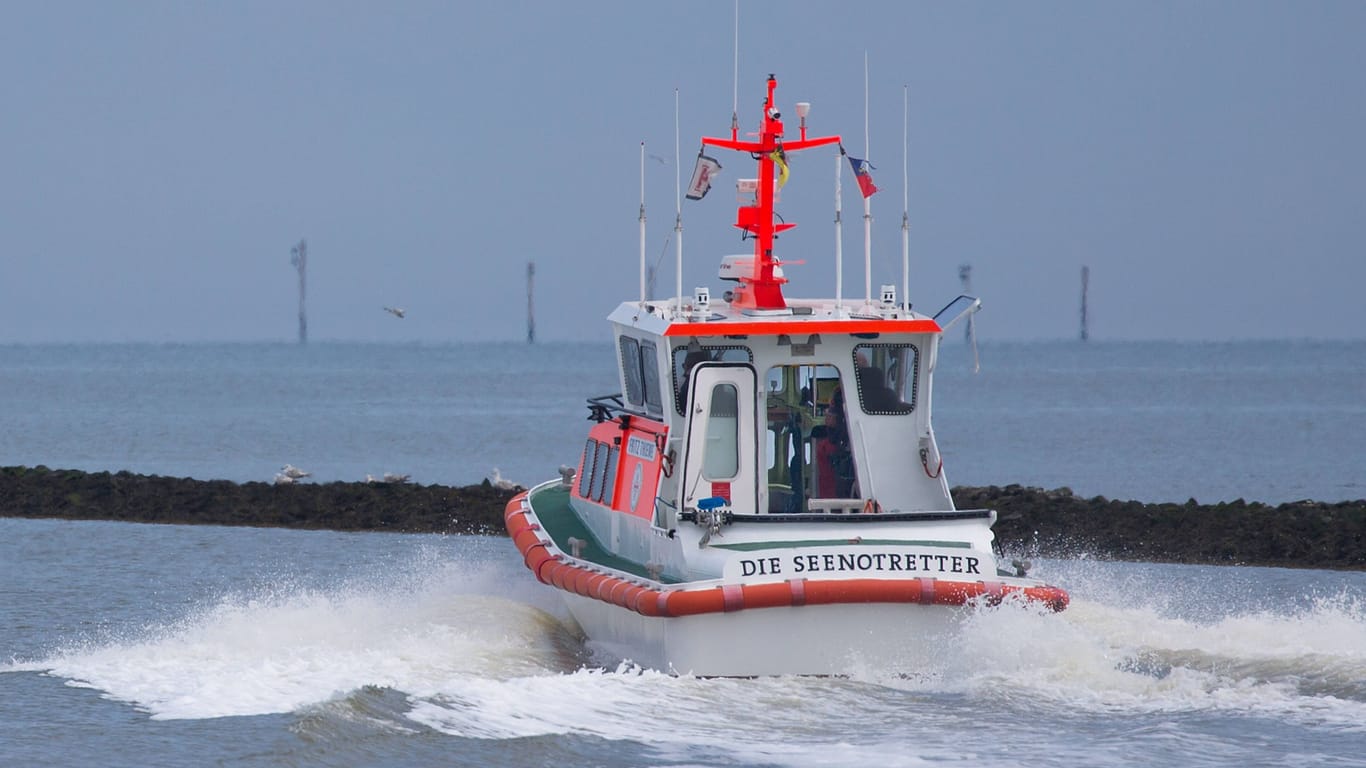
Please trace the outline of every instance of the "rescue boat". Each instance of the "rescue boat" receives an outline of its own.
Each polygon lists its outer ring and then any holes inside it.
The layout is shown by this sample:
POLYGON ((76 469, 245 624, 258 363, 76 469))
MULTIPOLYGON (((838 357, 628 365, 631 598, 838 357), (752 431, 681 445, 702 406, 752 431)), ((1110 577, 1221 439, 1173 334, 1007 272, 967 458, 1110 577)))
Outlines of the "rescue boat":
MULTIPOLYGON (((757 162, 757 178, 737 181, 741 200, 735 224, 754 245, 753 255, 724 257, 719 275, 732 286, 714 302, 707 287, 661 301, 624 301, 610 316, 621 392, 588 399, 591 427, 577 465, 515 497, 505 509, 507 531, 536 579, 560 591, 574 620, 599 652, 649 668, 698 676, 836 675, 871 667, 892 670, 917 663, 957 631, 966 612, 1010 599, 1058 612, 1069 603, 1066 591, 1029 576, 1018 560, 1006 568, 993 549, 994 510, 955 508, 931 421, 932 385, 942 333, 981 308, 977 298, 960 295, 934 316, 920 315, 885 285, 878 299, 788 299, 774 236, 794 226, 775 215, 775 198, 787 175, 787 154, 817 147, 842 147, 839 136, 807 137, 807 105, 799 104, 800 135, 786 140, 771 74, 755 139, 743 140, 734 124, 729 138, 703 137, 703 147, 747 153, 757 162)), ((701 197, 719 164, 700 152, 690 196, 701 197)))

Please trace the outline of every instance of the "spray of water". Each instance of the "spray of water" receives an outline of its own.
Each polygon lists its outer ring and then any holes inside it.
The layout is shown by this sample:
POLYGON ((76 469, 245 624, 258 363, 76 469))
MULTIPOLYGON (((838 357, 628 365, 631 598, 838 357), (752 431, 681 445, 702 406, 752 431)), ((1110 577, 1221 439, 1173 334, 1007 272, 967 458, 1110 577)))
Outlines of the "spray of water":
POLYGON ((1121 569, 1069 574, 1077 596, 1068 612, 1054 614, 1011 600, 965 612, 961 633, 930 645, 890 642, 886 659, 864 659, 847 679, 713 680, 671 676, 614 663, 600 667, 539 587, 532 598, 522 591, 528 582, 486 562, 462 563, 419 557, 403 568, 357 578, 332 590, 279 584, 271 590, 223 594, 175 623, 59 650, 46 659, 10 666, 58 675, 166 719, 297 712, 308 729, 325 731, 339 720, 366 721, 390 729, 429 729, 463 738, 497 740, 566 734, 644 742, 663 754, 695 761, 710 743, 727 756, 778 764, 848 764, 878 758, 882 764, 907 765, 954 755, 961 745, 935 741, 935 732, 964 733, 984 709, 1050 714, 1240 712, 1352 731, 1366 721, 1366 600, 1358 588, 1311 599, 1280 609, 1227 605, 1212 614, 1179 603, 1155 581, 1138 583, 1121 569), (892 745, 905 744, 907 727, 918 729, 916 758, 885 758, 892 745), (850 721, 862 724, 857 741, 847 738, 850 721))

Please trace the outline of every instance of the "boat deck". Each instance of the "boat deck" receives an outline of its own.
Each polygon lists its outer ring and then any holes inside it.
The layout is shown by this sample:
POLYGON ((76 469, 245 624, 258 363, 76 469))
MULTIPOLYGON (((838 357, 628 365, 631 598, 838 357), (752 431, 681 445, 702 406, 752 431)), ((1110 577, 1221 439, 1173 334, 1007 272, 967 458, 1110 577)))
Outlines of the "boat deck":
POLYGON ((598 565, 662 583, 677 583, 676 579, 665 577, 653 578, 642 565, 612 554, 604 549, 572 509, 569 502, 569 490, 558 484, 553 484, 533 490, 527 495, 531 506, 544 531, 562 551, 567 553, 572 551, 569 541, 572 537, 584 542, 579 554, 580 558, 598 565))

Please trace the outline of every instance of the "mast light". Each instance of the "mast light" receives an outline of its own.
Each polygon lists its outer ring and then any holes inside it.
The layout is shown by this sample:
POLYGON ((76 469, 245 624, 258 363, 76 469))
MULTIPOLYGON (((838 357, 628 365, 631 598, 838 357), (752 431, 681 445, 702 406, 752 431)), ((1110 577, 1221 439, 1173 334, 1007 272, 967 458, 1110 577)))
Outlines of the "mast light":
POLYGON ((798 102, 795 106, 800 123, 800 138, 805 141, 806 135, 806 119, 810 111, 811 106, 809 102, 798 102))

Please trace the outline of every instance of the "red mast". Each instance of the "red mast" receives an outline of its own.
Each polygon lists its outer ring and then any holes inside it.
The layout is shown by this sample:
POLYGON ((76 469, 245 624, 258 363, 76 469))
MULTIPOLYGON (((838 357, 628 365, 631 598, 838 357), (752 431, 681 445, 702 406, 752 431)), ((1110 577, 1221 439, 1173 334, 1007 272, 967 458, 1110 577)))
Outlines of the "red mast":
POLYGON ((759 174, 756 203, 738 207, 736 225, 755 239, 755 256, 751 275, 740 279, 741 285, 735 294, 731 305, 762 310, 777 310, 787 308, 780 285, 787 282, 786 278, 775 276, 775 267, 781 262, 774 258, 774 241, 776 234, 794 227, 796 223, 774 223, 775 160, 781 159, 785 166, 786 153, 823 145, 840 143, 839 135, 807 139, 803 120, 800 140, 783 143, 783 124, 774 102, 774 93, 777 83, 774 75, 770 74, 767 81, 767 95, 764 103, 760 134, 758 142, 746 142, 738 140, 738 129, 733 126, 731 140, 702 137, 702 144, 749 153, 757 159, 759 174))

